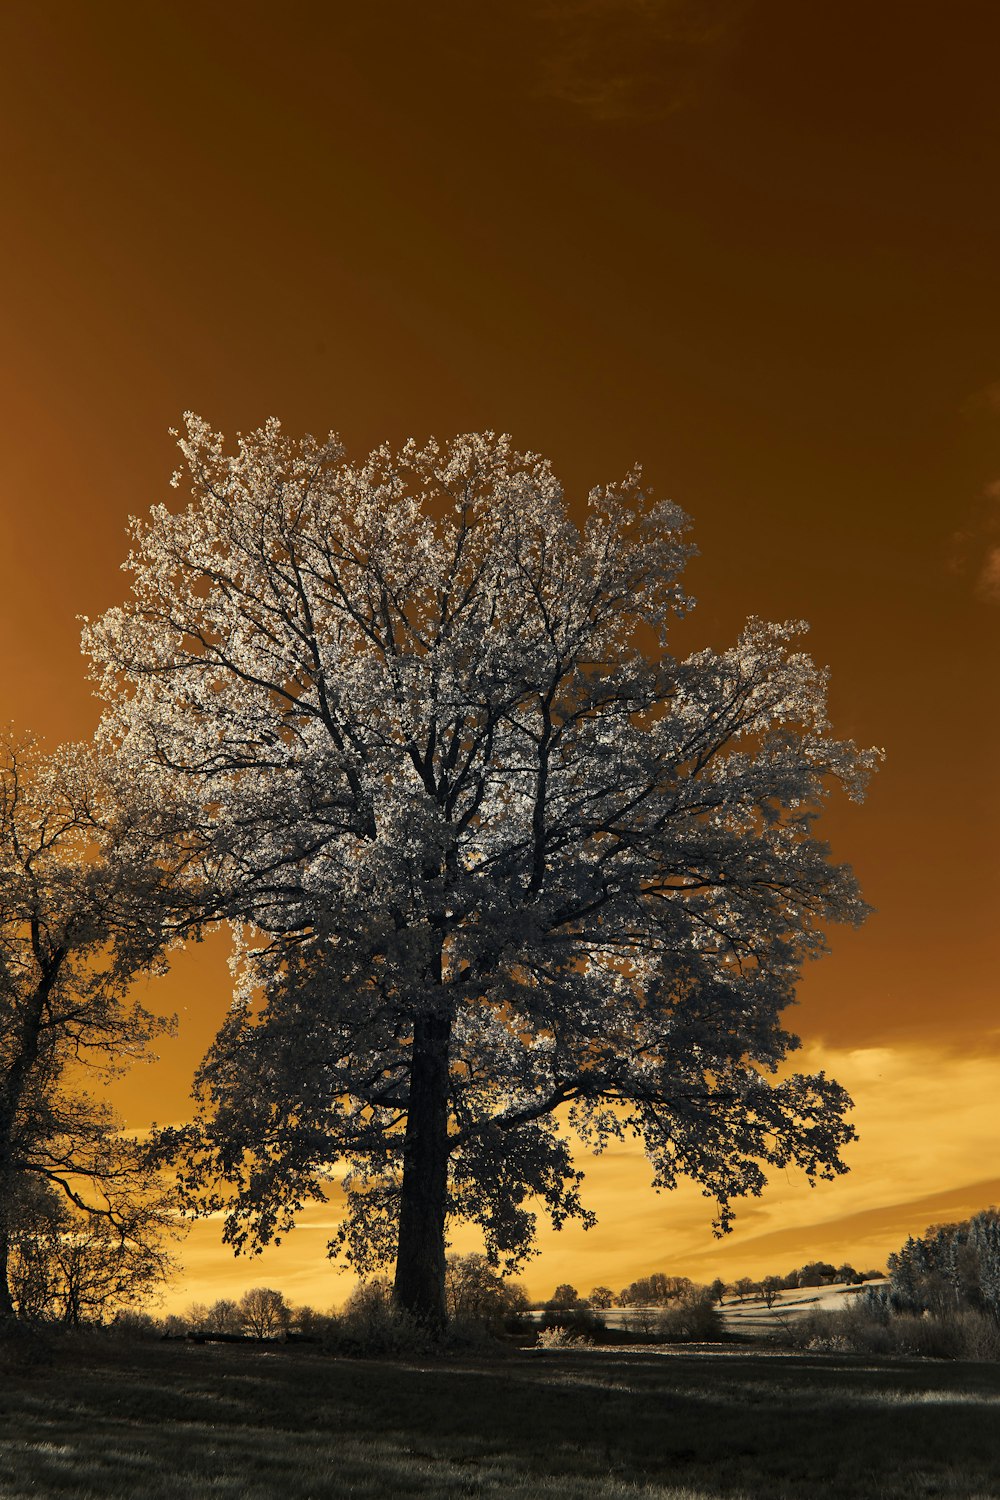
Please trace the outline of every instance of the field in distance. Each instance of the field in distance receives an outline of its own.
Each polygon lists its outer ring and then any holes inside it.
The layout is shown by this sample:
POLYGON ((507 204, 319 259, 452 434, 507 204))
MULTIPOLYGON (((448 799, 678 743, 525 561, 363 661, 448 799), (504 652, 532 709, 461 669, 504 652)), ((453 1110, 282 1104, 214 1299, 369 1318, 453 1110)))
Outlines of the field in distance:
POLYGON ((746 1336, 769 1337, 783 1332, 798 1319, 818 1312, 840 1311, 853 1305, 859 1295, 871 1288, 888 1285, 887 1280, 868 1282, 862 1285, 840 1284, 777 1291, 772 1307, 768 1308, 762 1296, 754 1295, 740 1301, 728 1296, 720 1308, 727 1332, 746 1336))
POLYGON ((530 1351, 393 1362, 334 1358, 293 1346, 221 1346, 91 1337, 55 1341, 46 1361, 9 1363, 0 1373, 0 1495, 5 1500, 136 1500, 200 1500, 323 1500, 342 1497, 479 1497, 489 1500, 856 1500, 921 1500, 927 1496, 995 1500, 1000 1469, 1000 1365, 806 1354, 721 1345, 704 1354, 680 1347, 530 1351))
MULTIPOLYGON (((760 1294, 749 1295, 742 1301, 729 1293, 719 1308, 727 1335, 770 1339, 785 1332, 800 1318, 822 1311, 838 1311, 851 1306, 859 1295, 871 1288, 888 1285, 885 1279, 857 1285, 847 1283, 788 1289, 777 1292, 770 1309, 760 1294)), ((658 1307, 613 1307, 602 1310, 598 1315, 608 1329, 655 1333, 657 1316, 665 1310, 658 1307)), ((544 1314, 537 1310, 533 1315, 537 1322, 544 1314)), ((548 1315, 558 1320, 559 1314, 548 1315)))

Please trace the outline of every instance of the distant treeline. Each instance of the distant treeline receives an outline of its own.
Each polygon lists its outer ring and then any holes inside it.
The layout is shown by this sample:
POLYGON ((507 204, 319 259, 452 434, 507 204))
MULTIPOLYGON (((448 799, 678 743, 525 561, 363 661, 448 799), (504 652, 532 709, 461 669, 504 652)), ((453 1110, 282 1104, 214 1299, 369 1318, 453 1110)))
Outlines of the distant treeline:
POLYGON ((638 1278, 616 1293, 611 1288, 601 1285, 594 1287, 587 1298, 569 1284, 560 1284, 548 1300, 534 1305, 539 1308, 569 1310, 588 1307, 598 1311, 614 1307, 669 1307, 708 1297, 713 1303, 722 1303, 727 1297, 742 1300, 762 1294, 765 1298, 782 1290, 836 1284, 858 1285, 885 1278, 885 1270, 873 1269, 860 1271, 847 1262, 836 1267, 830 1262, 816 1261, 794 1269, 782 1276, 773 1275, 757 1280, 746 1276, 730 1283, 718 1278, 706 1286, 686 1277, 659 1272, 638 1278))
POLYGON ((868 1289, 841 1312, 820 1314, 802 1321, 794 1330, 798 1341, 810 1349, 847 1350, 860 1353, 985 1360, 1000 1360, 1000 1211, 993 1206, 962 1222, 929 1226, 922 1237, 912 1237, 888 1259, 888 1284, 868 1289))

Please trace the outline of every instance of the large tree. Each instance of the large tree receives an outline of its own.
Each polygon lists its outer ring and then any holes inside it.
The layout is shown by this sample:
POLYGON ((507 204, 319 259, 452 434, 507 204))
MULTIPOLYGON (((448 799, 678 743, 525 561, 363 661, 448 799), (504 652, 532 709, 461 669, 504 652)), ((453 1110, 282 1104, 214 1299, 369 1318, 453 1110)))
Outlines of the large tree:
POLYGON ((0 1325, 20 1312, 73 1320, 146 1291, 170 1267, 163 1240, 178 1228, 152 1170, 148 1148, 124 1134, 109 1103, 86 1088, 89 1081, 103 1082, 146 1054, 153 1039, 172 1024, 147 1012, 129 993, 135 977, 158 967, 165 944, 183 919, 176 905, 172 875, 154 856, 167 839, 164 808, 130 809, 92 750, 70 746, 44 756, 30 743, 7 742, 0 750, 0 1325))
POLYGON ((338 1244, 363 1271, 394 1259, 397 1302, 431 1321, 442 1318, 447 1217, 476 1220, 492 1257, 514 1264, 529 1248, 539 1203, 556 1222, 583 1216, 567 1127, 595 1146, 628 1133, 642 1138, 658 1188, 689 1174, 717 1201, 723 1229, 737 1197, 762 1190, 766 1167, 795 1163, 812 1177, 841 1172, 849 1099, 831 1079, 774 1073, 796 1040, 780 1027, 804 959, 822 951, 827 921, 860 921, 865 910, 849 868, 834 863, 812 825, 833 783, 857 799, 875 757, 831 736, 824 712, 825 674, 794 646, 802 626, 749 623, 735 646, 675 660, 666 644, 672 618, 690 605, 679 580, 690 549, 682 511, 647 494, 637 473, 591 493, 575 518, 547 462, 487 433, 346 461, 336 439, 290 441, 274 420, 229 448, 202 420, 190 416, 180 442, 192 500, 133 522, 132 597, 85 632, 108 705, 103 728, 136 778, 200 804, 196 830, 226 909, 242 926, 237 1000, 199 1074, 200 1114, 185 1138, 191 1201, 226 1212, 226 1236, 239 1249, 280 1235, 339 1168, 348 1205, 338 1244))

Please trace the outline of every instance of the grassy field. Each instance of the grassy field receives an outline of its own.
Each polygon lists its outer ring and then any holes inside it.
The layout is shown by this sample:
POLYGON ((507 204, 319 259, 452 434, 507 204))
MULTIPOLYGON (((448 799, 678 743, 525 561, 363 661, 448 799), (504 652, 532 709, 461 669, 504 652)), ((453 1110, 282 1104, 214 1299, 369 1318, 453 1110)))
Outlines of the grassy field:
MULTIPOLYGON (((781 1290, 769 1309, 762 1296, 749 1296, 741 1301, 731 1296, 719 1306, 726 1332, 739 1339, 768 1340, 779 1339, 801 1319, 822 1311, 841 1310, 855 1303, 867 1288, 840 1283, 821 1287, 781 1290)), ((601 1318, 611 1331, 633 1328, 643 1332, 647 1319, 651 1332, 655 1327, 659 1308, 640 1309, 615 1307, 602 1311, 601 1318)), ((885 1286, 884 1280, 866 1284, 870 1286, 885 1286)))
POLYGON ((402 1363, 334 1359, 300 1349, 96 1341, 60 1343, 47 1360, 0 1368, 0 1497, 13 1500, 52 1496, 75 1500, 164 1500, 169 1497, 319 1500, 323 1497, 560 1497, 564 1500, 766 1500, 879 1500, 891 1497, 1000 1497, 1000 1366, 786 1354, 728 1348, 559 1351, 402 1363))
MULTIPOLYGON (((772 1307, 768 1309, 762 1297, 754 1296, 741 1301, 729 1299, 720 1308, 727 1331, 742 1337, 771 1338, 782 1333, 799 1320, 821 1311, 836 1311, 852 1306, 865 1291, 866 1287, 837 1284, 829 1286, 784 1290, 778 1293, 772 1307)), ((885 1281, 868 1285, 885 1285, 885 1281)))

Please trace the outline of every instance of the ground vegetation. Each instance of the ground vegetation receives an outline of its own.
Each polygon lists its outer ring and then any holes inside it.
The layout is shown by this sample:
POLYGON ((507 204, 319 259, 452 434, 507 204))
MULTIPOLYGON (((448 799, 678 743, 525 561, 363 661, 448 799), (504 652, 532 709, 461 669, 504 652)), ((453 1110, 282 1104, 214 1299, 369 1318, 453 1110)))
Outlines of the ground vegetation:
POLYGON ((485 1359, 474 1354, 375 1362, 326 1358, 292 1346, 201 1346, 107 1335, 60 1342, 46 1363, 4 1370, 0 1432, 0 1489, 13 1500, 39 1494, 71 1500, 175 1500, 175 1496, 303 1500, 323 1494, 350 1493, 364 1500, 406 1495, 434 1500, 539 1500, 873 1500, 986 1500, 1000 1471, 1000 1428, 992 1418, 1000 1395, 1000 1370, 997 1366, 817 1353, 644 1351, 557 1349, 485 1359))

